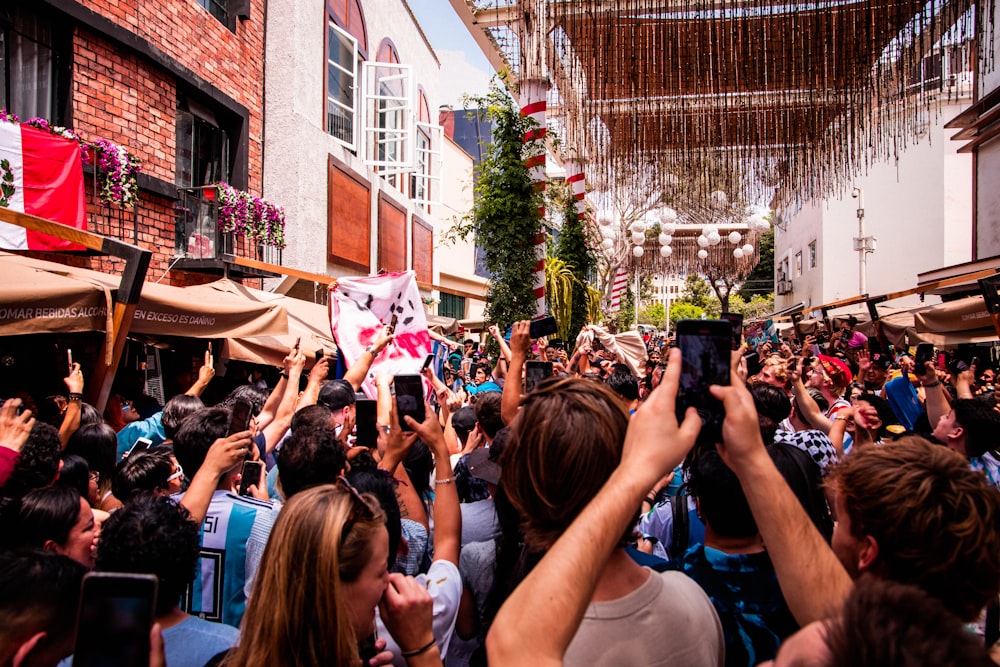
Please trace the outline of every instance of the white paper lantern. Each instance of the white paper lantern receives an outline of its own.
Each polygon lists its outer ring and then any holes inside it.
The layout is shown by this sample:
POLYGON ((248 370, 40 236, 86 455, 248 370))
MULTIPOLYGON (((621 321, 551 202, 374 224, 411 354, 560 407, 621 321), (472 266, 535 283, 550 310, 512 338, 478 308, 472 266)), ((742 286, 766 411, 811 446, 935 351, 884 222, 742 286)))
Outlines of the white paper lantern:
POLYGON ((718 233, 718 228, 714 225, 708 225, 702 228, 702 234, 708 237, 714 233, 718 233))
POLYGON ((672 241, 672 236, 665 233, 660 233, 658 237, 658 241, 660 245, 669 245, 672 241))
POLYGON ((751 256, 754 252, 754 246, 748 243, 743 246, 742 247, 743 254, 746 256, 751 256))
POLYGON ((706 259, 708 256, 708 251, 704 249, 700 249, 697 254, 700 259, 706 259))
POLYGON ((644 233, 646 230, 646 225, 641 221, 635 221, 630 225, 629 230, 634 233, 644 233))
POLYGON ((639 257, 643 256, 644 252, 644 248, 641 246, 636 245, 638 246, 633 247, 633 248, 632 252, 635 257, 639 257))
POLYGON ((610 250, 614 248, 615 244, 614 240, 609 238, 605 238, 601 244, 604 249, 610 250))
POLYGON ((601 227, 601 233, 604 238, 609 238, 613 239, 616 235, 616 230, 612 227, 601 227))
POLYGON ((715 190, 710 195, 710 202, 713 208, 719 209, 725 207, 728 203, 728 198, 725 192, 721 190, 715 190))
POLYGON ((721 241, 721 235, 716 231, 714 231, 707 237, 710 245, 718 245, 721 241))
POLYGON ((742 235, 737 231, 731 231, 728 237, 730 243, 734 245, 739 244, 742 239, 742 235))
POLYGON ((671 235, 675 233, 676 229, 676 225, 671 222, 666 223, 661 223, 661 231, 666 234, 671 235))
POLYGON ((673 223, 678 218, 677 212, 673 209, 669 207, 665 207, 659 210, 659 216, 661 224, 673 223))
POLYGON ((703 234, 697 237, 697 243, 701 248, 705 248, 709 245, 709 241, 707 237, 703 234))
POLYGON ((631 242, 636 245, 640 245, 644 244, 645 240, 645 236, 643 233, 635 232, 631 235, 631 242))
POLYGON ((743 258, 744 254, 742 248, 737 248, 733 250, 733 255, 736 259, 740 259, 743 258))
POLYGON ((606 211, 602 211, 598 213, 597 219, 599 224, 603 226, 609 226, 613 221, 612 214, 606 211))
POLYGON ((669 245, 665 245, 660 248, 660 253, 662 257, 669 257, 672 253, 672 249, 669 245))

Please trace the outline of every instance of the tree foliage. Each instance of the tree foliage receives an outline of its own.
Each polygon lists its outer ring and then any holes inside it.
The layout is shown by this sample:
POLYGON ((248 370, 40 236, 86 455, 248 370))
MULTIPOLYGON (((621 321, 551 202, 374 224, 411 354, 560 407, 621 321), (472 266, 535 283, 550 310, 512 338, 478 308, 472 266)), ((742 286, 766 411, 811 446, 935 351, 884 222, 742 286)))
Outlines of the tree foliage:
POLYGON ((758 247, 759 261, 738 291, 739 296, 748 299, 755 295, 765 296, 774 292, 774 231, 772 227, 760 236, 758 247))
POLYGON ((486 299, 485 320, 503 326, 515 321, 532 317, 536 314, 536 303, 533 292, 534 269, 538 260, 533 240, 541 230, 540 209, 543 205, 543 194, 532 182, 525 160, 534 147, 523 142, 524 134, 536 126, 532 119, 522 116, 511 98, 495 81, 486 97, 471 100, 483 109, 492 126, 492 138, 485 152, 485 159, 476 167, 473 210, 471 214, 451 228, 446 237, 467 238, 469 234, 475 234, 476 242, 483 250, 485 268, 492 274, 486 299))
POLYGON ((696 274, 690 274, 686 278, 681 297, 677 302, 690 304, 704 311, 708 310, 710 302, 714 299, 717 301, 710 284, 703 278, 696 274))
POLYGON ((655 302, 639 312, 638 319, 640 324, 648 324, 654 326, 658 329, 664 329, 667 321, 667 313, 664 304, 660 302, 655 302))
POLYGON ((699 307, 689 302, 681 301, 675 301, 671 306, 669 317, 672 331, 676 326, 678 321, 684 319, 701 319, 703 315, 707 315, 705 309, 699 307))
POLYGON ((592 278, 597 267, 597 258, 588 241, 586 229, 576 213, 576 202, 572 195, 571 189, 567 188, 562 197, 563 211, 563 221, 555 249, 555 257, 564 262, 575 279, 572 287, 571 300, 564 332, 563 327, 564 322, 560 321, 560 331, 565 339, 575 336, 588 321, 590 308, 588 282, 592 278))

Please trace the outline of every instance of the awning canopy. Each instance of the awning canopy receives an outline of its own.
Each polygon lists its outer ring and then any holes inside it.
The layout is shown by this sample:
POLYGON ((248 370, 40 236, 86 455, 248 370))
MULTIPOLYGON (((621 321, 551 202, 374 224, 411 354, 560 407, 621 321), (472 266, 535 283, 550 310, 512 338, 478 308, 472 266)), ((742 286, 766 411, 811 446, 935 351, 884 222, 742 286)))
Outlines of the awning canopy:
MULTIPOLYGON (((0 253, 0 272, 5 279, 0 287, 0 335, 53 332, 106 331, 111 296, 118 287, 118 277, 94 271, 7 253, 0 253)), ((224 279, 205 285, 178 287, 147 282, 143 284, 142 293, 129 331, 135 334, 205 338, 279 335, 289 332, 286 312, 280 303, 269 303, 250 298, 232 286, 236 284, 224 279)))

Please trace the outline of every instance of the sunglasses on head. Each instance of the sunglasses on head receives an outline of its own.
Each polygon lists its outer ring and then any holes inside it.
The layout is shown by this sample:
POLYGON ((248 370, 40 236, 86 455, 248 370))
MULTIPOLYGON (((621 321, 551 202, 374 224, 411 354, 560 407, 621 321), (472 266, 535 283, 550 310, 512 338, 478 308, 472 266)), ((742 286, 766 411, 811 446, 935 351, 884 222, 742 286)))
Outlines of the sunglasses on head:
POLYGON ((370 520, 374 518, 374 514, 371 508, 357 490, 343 475, 339 475, 337 479, 337 485, 343 488, 349 493, 352 499, 352 508, 342 528, 340 540, 341 545, 344 543, 352 528, 358 519, 370 520))

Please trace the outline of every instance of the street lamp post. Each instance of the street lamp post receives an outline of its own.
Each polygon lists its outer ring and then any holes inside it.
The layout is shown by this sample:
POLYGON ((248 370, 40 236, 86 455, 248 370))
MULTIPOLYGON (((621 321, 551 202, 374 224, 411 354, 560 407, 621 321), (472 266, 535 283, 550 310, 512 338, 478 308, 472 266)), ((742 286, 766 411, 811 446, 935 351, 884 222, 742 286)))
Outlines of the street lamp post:
POLYGON ((857 217, 858 221, 858 236, 854 238, 854 249, 859 255, 859 295, 867 295, 867 254, 875 252, 877 238, 870 236, 865 236, 864 220, 865 216, 863 188, 853 188, 851 197, 858 199, 857 217))

